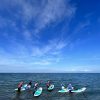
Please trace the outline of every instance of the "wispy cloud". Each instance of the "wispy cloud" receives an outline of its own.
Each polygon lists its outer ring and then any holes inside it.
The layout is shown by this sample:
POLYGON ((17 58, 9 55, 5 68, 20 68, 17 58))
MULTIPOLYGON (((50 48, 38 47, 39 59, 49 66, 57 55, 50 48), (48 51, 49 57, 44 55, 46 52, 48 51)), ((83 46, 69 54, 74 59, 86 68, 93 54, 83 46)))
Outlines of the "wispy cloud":
MULTIPOLYGON (((24 23, 24 27, 28 27, 26 25, 30 24, 29 23, 33 24, 32 27, 33 25, 33 29, 31 33, 32 35, 33 33, 36 37, 38 35, 37 33, 41 32, 41 30, 46 28, 47 27, 51 25, 54 25, 54 23, 57 23, 65 19, 68 20, 68 23, 74 15, 76 10, 76 8, 72 3, 71 5, 70 0, 45 0, 39 1, 35 0, 35 1, 31 3, 32 2, 26 2, 23 0, 21 1, 18 2, 20 3, 16 3, 21 6, 22 19, 24 20, 23 25, 24 23)), ((30 33, 29 34, 30 36, 30 33)))
POLYGON ((87 72, 85 73, 90 72, 92 72, 92 70, 88 69, 84 68, 86 69, 82 68, 84 69, 78 69, 80 68, 76 69, 78 68, 73 68, 68 71, 70 72, 76 72, 74 73, 81 72, 87 72))
POLYGON ((61 61, 62 59, 62 50, 65 48, 66 44, 65 42, 60 40, 60 41, 54 39, 54 40, 49 41, 48 43, 42 46, 38 46, 42 44, 39 43, 38 45, 34 45, 27 47, 28 46, 17 42, 15 41, 17 40, 12 40, 12 43, 7 50, 2 48, 0 50, 1 50, 0 53, 0 58, 2 59, 0 63, 0 64, 4 65, 6 61, 6 64, 10 65, 8 64, 15 65, 13 64, 20 65, 28 65, 26 64, 31 65, 48 65, 57 63, 61 61), (2 53, 2 57, 1 55, 2 53), (4 55, 5 53, 5 57, 4 55))
POLYGON ((48 0, 45 5, 41 10, 41 14, 40 12, 38 18, 37 16, 36 27, 35 32, 37 33, 42 29, 51 24, 55 22, 58 22, 64 19, 65 18, 69 19, 72 18, 73 14, 75 13, 76 7, 74 7, 74 6, 70 4, 69 0, 65 1, 66 0, 48 0))
MULTIPOLYGON (((22 28, 24 30, 28 30, 27 35, 25 31, 24 33, 26 34, 24 36, 26 37, 28 34, 29 32, 29 36, 28 39, 30 36, 30 34, 34 34, 38 33, 43 29, 48 26, 52 24, 53 26, 54 22, 58 22, 57 23, 61 21, 66 18, 67 20, 71 19, 74 15, 76 10, 76 8, 72 3, 71 5, 70 0, 43 0, 37 1, 39 0, 30 1, 20 0, 22 1, 18 0, 4 0, 1 5, 0 9, 4 8, 6 12, 13 16, 15 18, 8 18, 7 20, 11 21, 11 23, 15 23, 13 28, 18 28, 16 29, 22 28), (32 32, 30 32, 30 30, 26 27, 29 25, 33 26, 32 27, 32 32), (18 22, 15 21, 21 21, 21 27, 17 26, 18 22), (15 10, 15 12, 12 11, 15 10), (17 7, 18 9, 15 8, 17 7), (2 6, 3 5, 5 6, 2 6)), ((4 25, 8 23, 5 19, 5 23, 3 20, 4 25)), ((9 25, 11 25, 10 23, 9 25)))
POLYGON ((66 47, 67 44, 63 41, 59 41, 55 39, 50 41, 49 40, 49 44, 48 42, 45 46, 41 47, 37 46, 33 47, 33 54, 32 52, 33 56, 38 56, 51 55, 59 55, 64 47, 66 47))
POLYGON ((32 41, 32 32, 26 29, 22 32, 22 35, 25 37, 23 38, 29 41, 32 41))
POLYGON ((88 20, 84 22, 80 22, 76 27, 73 33, 75 34, 79 34, 80 31, 84 30, 84 28, 88 27, 90 25, 90 21, 88 20))
POLYGON ((89 38, 88 38, 90 31, 89 33, 88 29, 91 23, 90 20, 87 20, 83 21, 85 22, 81 21, 78 23, 77 24, 69 35, 68 34, 67 40, 69 40, 68 43, 69 43, 69 47, 72 49, 74 48, 72 47, 76 47, 75 46, 83 43, 89 40, 89 38), (86 30, 88 31, 85 31, 86 30))
POLYGON ((37 65, 50 65, 52 63, 50 62, 45 60, 44 62, 44 60, 42 61, 35 62, 32 64, 37 65))

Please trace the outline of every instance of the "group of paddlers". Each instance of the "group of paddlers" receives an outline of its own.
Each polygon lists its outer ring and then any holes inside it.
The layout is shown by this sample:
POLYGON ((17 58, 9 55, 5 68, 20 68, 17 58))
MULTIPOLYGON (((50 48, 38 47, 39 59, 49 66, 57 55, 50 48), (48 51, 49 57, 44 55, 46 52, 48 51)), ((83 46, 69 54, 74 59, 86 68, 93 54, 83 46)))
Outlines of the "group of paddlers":
MULTIPOLYGON (((18 92, 20 92, 22 87, 24 83, 23 81, 22 81, 18 83, 18 92)), ((35 88, 33 89, 37 89, 39 85, 39 83, 37 82, 35 82, 33 87, 35 88)), ((47 88, 51 85, 51 81, 47 81, 46 84, 47 88)), ((33 82, 32 84, 32 81, 29 81, 28 85, 27 83, 27 87, 30 86, 32 86, 33 82)))

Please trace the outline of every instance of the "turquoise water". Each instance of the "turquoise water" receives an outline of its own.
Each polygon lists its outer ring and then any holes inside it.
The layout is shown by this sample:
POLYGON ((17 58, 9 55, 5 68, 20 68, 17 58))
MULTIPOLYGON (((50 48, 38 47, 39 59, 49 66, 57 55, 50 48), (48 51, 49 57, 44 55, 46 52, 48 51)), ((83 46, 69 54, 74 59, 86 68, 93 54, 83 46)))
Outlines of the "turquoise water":
POLYGON ((78 74, 70 74, 72 73, 64 74, 33 74, 29 74, 23 73, 25 74, 0 74, 0 100, 100 100, 100 74, 78 74), (14 90, 17 86, 18 82, 22 81, 22 80, 26 83, 30 80, 34 81, 33 82, 37 81, 41 83, 41 84, 39 85, 43 87, 43 92, 41 96, 37 98, 34 97, 32 93, 33 92, 33 88, 29 89, 31 90, 24 91, 19 94, 14 91, 14 90), (65 84, 66 87, 69 84, 67 83, 72 83, 72 85, 76 88, 86 87, 88 89, 83 93, 72 93, 74 94, 63 93, 63 94, 56 92, 61 89, 61 83, 65 84), (55 89, 51 92, 47 91, 45 84, 45 82, 48 80, 52 80, 55 86, 55 89))

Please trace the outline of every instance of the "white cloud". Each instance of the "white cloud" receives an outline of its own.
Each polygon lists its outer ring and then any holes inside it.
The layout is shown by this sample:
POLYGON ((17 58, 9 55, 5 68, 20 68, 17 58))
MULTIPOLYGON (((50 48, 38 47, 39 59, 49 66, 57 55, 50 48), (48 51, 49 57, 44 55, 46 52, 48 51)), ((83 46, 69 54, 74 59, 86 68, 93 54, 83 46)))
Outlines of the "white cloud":
MULTIPOLYGON (((2 24, 0 24, 0 27, 7 27, 9 26, 13 31, 13 29, 17 31, 14 32, 16 33, 12 32, 14 34, 12 39, 10 40, 11 33, 6 33, 10 35, 6 35, 9 39, 10 43, 9 50, 12 54, 10 55, 15 56, 16 56, 15 61, 8 59, 8 62, 13 61, 11 62, 15 62, 17 61, 16 58, 19 57, 23 57, 25 56, 28 60, 28 56, 38 57, 42 56, 41 57, 45 56, 47 59, 50 55, 52 60, 51 61, 47 60, 44 62, 40 61, 38 62, 34 61, 35 63, 39 64, 49 64, 55 61, 57 62, 61 61, 58 59, 61 59, 60 55, 62 51, 67 45, 67 44, 65 41, 57 39, 52 40, 48 42, 44 45, 41 45, 41 41, 36 40, 40 43, 35 43, 36 41, 32 40, 28 47, 27 44, 24 44, 24 40, 22 44, 21 43, 22 39, 18 40, 16 39, 19 34, 21 39, 22 34, 27 40, 31 40, 32 39, 32 35, 39 32, 43 29, 52 24, 52 26, 55 22, 59 22, 61 21, 65 18, 69 20, 70 19, 72 18, 75 12, 76 8, 76 7, 71 4, 70 1, 71 0, 40 0, 42 1, 34 0, 30 1, 22 0, 4 0, 0 6, 1 11, 3 9, 6 11, 4 12, 8 12, 9 16, 10 17, 2 18, 4 17, 0 16, 0 22, 2 22, 2 24), (32 24, 31 29, 32 27, 31 31, 27 28, 30 24, 30 23, 32 24), (32 46, 32 48, 27 48, 30 46, 32 46), (20 21, 20 26, 19 24, 20 21)), ((21 61, 20 64, 25 62, 21 61)))
MULTIPOLYGON (((6 12, 11 16, 12 14, 12 17, 8 17, 6 20, 4 17, 3 23, 0 27, 6 26, 10 25, 8 26, 10 27, 14 30, 18 32, 18 34, 24 34, 25 37, 28 41, 29 39, 31 40, 33 35, 37 36, 39 34, 35 34, 38 33, 43 29, 52 24, 53 26, 56 21, 57 23, 61 21, 65 18, 68 20, 72 18, 74 16, 76 9, 76 8, 72 3, 71 5, 70 0, 32 0, 28 1, 24 0, 3 0, 2 3, 1 5, 0 3, 0 9, 5 9, 5 13, 6 12), (21 27, 18 26, 18 21, 21 21, 21 27), (28 25, 30 25, 31 23, 31 32, 29 28, 28 30, 28 25), (20 27, 21 29, 23 31, 20 31, 20 27)), ((2 22, 1 20, 0 22, 2 22)))
POLYGON ((38 56, 51 55, 59 55, 66 45, 67 44, 62 41, 60 41, 53 39, 55 40, 48 41, 50 42, 45 45, 46 46, 41 47, 37 46, 33 46, 33 51, 32 55, 34 56, 38 56))
POLYGON ((51 62, 44 60, 43 61, 33 62, 34 65, 50 65, 51 63, 51 62))
POLYGON ((61 21, 62 20, 65 18, 70 19, 73 15, 75 12, 76 8, 69 3, 69 0, 65 1, 66 0, 48 0, 45 5, 41 10, 41 11, 38 16, 36 22, 36 27, 35 32, 38 33, 39 31, 52 23, 61 21))
POLYGON ((31 31, 27 30, 24 30, 22 34, 23 34, 24 38, 27 40, 32 41, 32 35, 31 31))
MULTIPOLYGON (((74 72, 92 72, 92 70, 88 69, 86 69, 82 68, 84 69, 77 68, 79 69, 75 68, 73 68, 67 71, 74 72)), ((80 65, 80 67, 81 67, 81 66, 80 65)))
POLYGON ((65 43, 62 41, 61 41, 57 44, 56 49, 60 50, 61 49, 62 49, 67 46, 67 43, 65 43))
POLYGON ((17 17, 18 15, 21 19, 22 17, 23 22, 23 26, 26 27, 27 30, 27 26, 29 23, 33 23, 33 33, 31 34, 35 34, 37 36, 36 32, 37 33, 38 33, 43 29, 49 25, 54 24, 54 22, 59 22, 63 20, 65 18, 69 21, 73 16, 75 14, 76 8, 77 7, 73 6, 74 5, 70 3, 70 0, 47 0, 37 1, 39 0, 32 1, 28 1, 23 0, 19 1, 12 1, 15 3, 12 5, 16 5, 20 7, 20 13, 19 11, 17 17))
POLYGON ((0 63, 2 66, 4 63, 4 66, 6 61, 6 65, 21 65, 19 66, 24 65, 48 65, 58 63, 62 60, 62 51, 64 48, 66 44, 62 41, 54 40, 48 42, 50 43, 48 43, 45 45, 44 45, 41 47, 37 45, 38 46, 35 46, 28 48, 27 45, 26 45, 16 42, 16 40, 12 40, 12 45, 14 45, 9 47, 11 53, 8 53, 7 55, 7 51, 1 48, 0 55, 1 62, 0 63), (5 53, 5 57, 4 55, 5 53))

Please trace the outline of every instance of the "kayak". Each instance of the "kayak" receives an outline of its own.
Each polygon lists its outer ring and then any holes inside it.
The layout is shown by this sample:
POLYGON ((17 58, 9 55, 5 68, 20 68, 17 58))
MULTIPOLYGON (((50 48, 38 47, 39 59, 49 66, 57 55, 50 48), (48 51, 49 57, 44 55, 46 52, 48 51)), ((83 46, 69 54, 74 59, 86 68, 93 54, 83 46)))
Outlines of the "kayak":
POLYGON ((41 88, 43 87, 39 87, 34 94, 35 97, 36 95, 36 97, 41 95, 43 89, 41 88))
MULTIPOLYGON (((86 87, 85 87, 75 90, 70 91, 73 93, 77 93, 84 92, 86 89, 86 87)), ((64 93, 69 92, 69 90, 68 89, 63 87, 62 89, 57 92, 64 93)))
POLYGON ((50 91, 54 89, 54 85, 52 84, 51 84, 48 89, 50 91))

